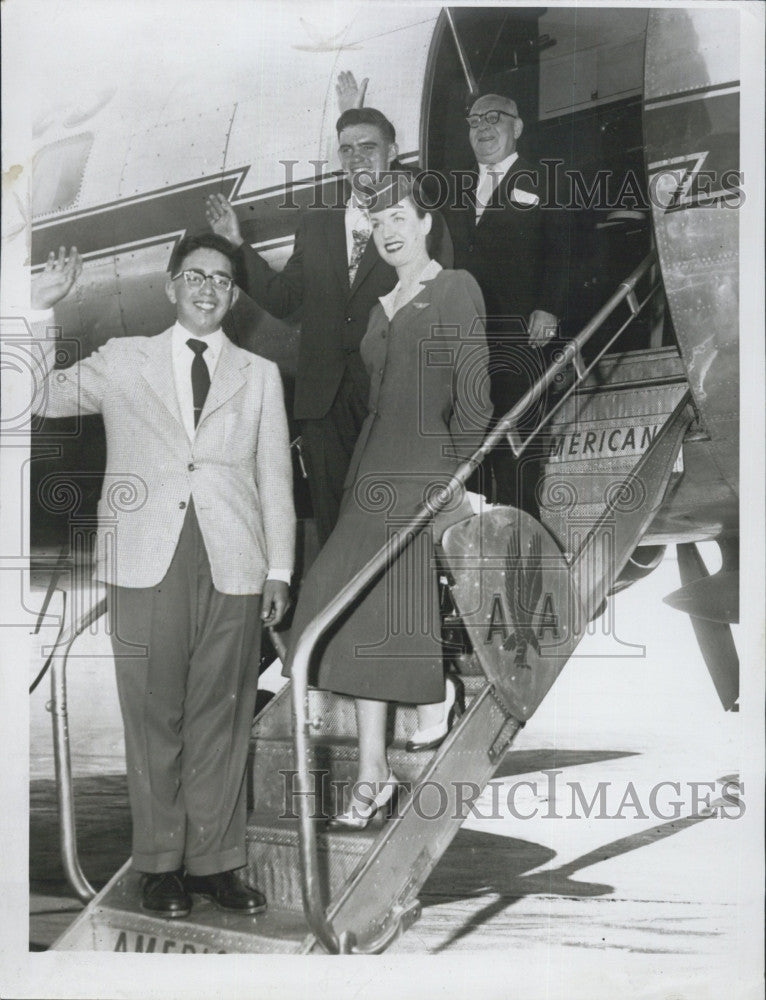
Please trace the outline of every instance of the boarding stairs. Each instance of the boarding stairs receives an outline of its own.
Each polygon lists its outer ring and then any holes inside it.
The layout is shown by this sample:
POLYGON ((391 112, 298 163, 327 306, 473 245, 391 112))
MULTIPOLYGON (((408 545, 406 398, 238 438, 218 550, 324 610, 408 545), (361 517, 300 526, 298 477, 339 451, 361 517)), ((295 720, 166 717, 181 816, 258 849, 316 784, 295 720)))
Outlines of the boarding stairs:
MULTIPOLYGON (((295 651, 292 680, 253 722, 247 878, 268 896, 269 910, 256 918, 225 914, 197 898, 191 915, 184 920, 166 921, 141 912, 138 875, 126 864, 53 946, 59 949, 182 952, 380 953, 419 916, 418 893, 524 724, 535 711, 584 634, 589 621, 599 614, 676 477, 682 441, 696 418, 678 365, 668 361, 676 375, 665 382, 673 386, 640 455, 620 456, 625 462, 580 517, 562 516, 555 503, 543 507, 543 523, 513 508, 496 507, 451 527, 443 536, 444 574, 466 638, 452 649, 452 659, 466 687, 467 710, 442 745, 430 753, 409 753, 404 746, 416 727, 414 706, 390 706, 389 762, 403 789, 393 817, 376 817, 364 832, 327 831, 324 819, 342 807, 338 789, 351 786, 356 770, 356 729, 353 700, 308 687, 308 666, 316 643, 368 582, 447 504, 493 447, 506 436, 518 455, 526 448, 516 429, 519 414, 573 363, 578 377, 544 420, 552 425, 577 396, 576 388, 598 380, 597 359, 585 369, 580 350, 606 317, 625 301, 633 318, 657 288, 656 282, 640 304, 635 286, 653 272, 651 254, 578 337, 568 343, 542 379, 493 431, 471 460, 460 468, 442 496, 415 516, 304 631, 295 651)), ((70 858, 68 869, 79 879, 81 896, 90 888, 70 858)), ((644 419, 642 403, 632 418, 626 394, 624 419, 644 419)), ((560 463, 550 461, 545 478, 560 475, 560 463)), ((600 353, 604 354, 626 326, 626 322, 600 353)), ((60 757, 67 752, 59 730, 60 757)))

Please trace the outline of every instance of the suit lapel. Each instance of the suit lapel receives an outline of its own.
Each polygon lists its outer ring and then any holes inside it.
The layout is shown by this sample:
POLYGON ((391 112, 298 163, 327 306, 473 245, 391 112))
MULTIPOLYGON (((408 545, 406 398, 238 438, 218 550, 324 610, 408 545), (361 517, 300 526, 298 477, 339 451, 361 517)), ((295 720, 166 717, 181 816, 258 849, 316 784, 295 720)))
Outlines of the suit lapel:
POLYGON ((176 421, 183 427, 183 423, 178 403, 172 361, 172 328, 163 333, 149 339, 143 350, 146 359, 140 371, 142 377, 176 421))
MULTIPOLYGON (((513 207, 514 203, 512 195, 517 186, 516 180, 518 175, 523 173, 525 178, 531 167, 519 157, 511 166, 498 184, 493 197, 493 203, 505 208, 513 207)), ((529 184, 528 178, 525 184, 529 184)))
POLYGON ((348 290, 349 286, 348 275, 348 262, 345 227, 345 209, 329 209, 329 216, 326 231, 329 258, 333 269, 342 288, 348 290))
MULTIPOLYGON (((487 208, 495 209, 499 207, 506 207, 508 199, 505 194, 508 180, 516 166, 515 162, 497 182, 493 190, 489 205, 485 209, 480 218, 476 223, 477 229, 488 215, 487 208)), ((474 206, 474 214, 476 203, 476 193, 478 186, 478 173, 476 183, 472 190, 472 194, 474 206)))
POLYGON ((372 236, 370 236, 358 266, 353 284, 351 286, 351 294, 353 294, 362 282, 381 259, 374 244, 372 236))
POLYGON ((250 361, 241 357, 234 349, 230 341, 226 337, 215 371, 204 407, 200 416, 198 430, 202 424, 212 413, 223 405, 245 384, 246 380, 243 370, 249 366, 250 361))
MULTIPOLYGON (((493 191, 489 208, 509 208, 512 204, 511 192, 514 188, 514 178, 520 171, 528 169, 527 164, 518 157, 499 180, 493 191)), ((475 220, 476 193, 478 182, 478 173, 469 193, 472 202, 475 220)), ((476 223, 476 227, 480 226, 487 215, 486 208, 480 219, 476 223)))
POLYGON ((326 231, 329 255, 333 269, 338 280, 348 296, 353 295, 377 264, 382 263, 375 247, 371 236, 367 244, 358 266, 353 284, 349 287, 348 258, 345 224, 345 209, 331 209, 326 231))
POLYGON ((477 172, 472 172, 471 177, 471 184, 465 193, 470 208, 471 216, 470 215, 472 227, 476 226, 476 193, 478 185, 479 176, 477 172))

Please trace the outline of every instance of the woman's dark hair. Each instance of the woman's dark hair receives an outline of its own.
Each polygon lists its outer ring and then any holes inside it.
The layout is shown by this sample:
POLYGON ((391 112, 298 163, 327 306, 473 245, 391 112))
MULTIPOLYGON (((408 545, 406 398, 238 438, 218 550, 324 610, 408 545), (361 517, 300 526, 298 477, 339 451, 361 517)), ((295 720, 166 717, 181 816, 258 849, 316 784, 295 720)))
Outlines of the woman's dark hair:
POLYGON ((369 207, 369 211, 372 216, 378 211, 390 208, 406 199, 412 203, 418 217, 422 219, 430 215, 432 219, 432 228, 426 236, 426 249, 431 255, 434 238, 434 230, 437 226, 439 218, 432 209, 425 206, 420 195, 420 185, 417 177, 405 172, 384 172, 376 183, 371 185, 372 195, 369 207))

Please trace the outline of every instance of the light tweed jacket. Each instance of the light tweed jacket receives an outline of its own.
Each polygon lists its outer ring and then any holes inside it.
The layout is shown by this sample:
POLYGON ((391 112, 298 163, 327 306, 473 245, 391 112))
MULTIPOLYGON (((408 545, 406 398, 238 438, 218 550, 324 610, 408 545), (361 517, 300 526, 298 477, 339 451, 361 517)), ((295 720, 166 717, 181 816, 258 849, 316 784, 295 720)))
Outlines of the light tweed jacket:
POLYGON ((181 419, 172 372, 172 329, 154 337, 131 337, 110 340, 91 356, 68 369, 49 372, 39 411, 52 418, 83 413, 102 413, 107 439, 107 469, 98 510, 99 518, 96 578, 125 587, 153 587, 164 577, 175 550, 191 496, 209 558, 215 588, 224 594, 260 594, 269 568, 293 568, 295 527, 288 431, 280 374, 275 364, 225 341, 193 442, 189 440, 181 419))

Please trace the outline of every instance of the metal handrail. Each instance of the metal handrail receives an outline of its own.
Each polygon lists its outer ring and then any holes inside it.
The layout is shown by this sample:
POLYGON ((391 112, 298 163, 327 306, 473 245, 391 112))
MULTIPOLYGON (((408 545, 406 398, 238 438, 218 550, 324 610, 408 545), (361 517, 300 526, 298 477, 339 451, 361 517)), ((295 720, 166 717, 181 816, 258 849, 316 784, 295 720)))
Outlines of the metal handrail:
POLYGON ((77 849, 77 838, 70 750, 66 690, 66 667, 69 654, 76 639, 106 612, 106 598, 97 601, 78 618, 70 635, 65 637, 66 617, 62 620, 62 626, 51 656, 51 702, 50 709, 52 716, 55 771, 58 804, 61 860, 69 883, 79 898, 86 903, 95 898, 96 892, 83 873, 77 849))
MULTIPOLYGON (((76 894, 83 902, 88 903, 96 896, 96 891, 85 876, 80 862, 77 844, 77 831, 71 761, 66 688, 66 671, 69 654, 76 639, 107 612, 106 597, 97 600, 77 619, 72 632, 67 636, 66 610, 67 593, 63 592, 62 624, 55 644, 46 665, 51 671, 51 695, 50 710, 52 717, 55 774, 58 804, 60 851, 62 863, 67 880, 76 894)), ((273 628, 269 627, 272 640, 278 655, 284 660, 286 652, 283 640, 273 628)))
MULTIPOLYGON (((656 261, 654 251, 645 258, 576 337, 563 348, 561 355, 495 426, 475 453, 460 465, 446 486, 420 507, 411 520, 387 542, 308 626, 298 640, 292 667, 292 697, 301 858, 302 892, 306 916, 311 932, 329 953, 346 951, 321 906, 316 835, 310 816, 308 801, 313 792, 308 769, 308 666, 316 643, 340 615, 351 606, 358 596, 439 512, 452 501, 476 469, 503 437, 507 438, 517 458, 588 374, 660 287, 658 281, 640 303, 635 298, 635 286, 656 261), (527 407, 535 403, 571 361, 576 365, 577 378, 522 443, 518 440, 517 426, 527 407), (612 336, 587 368, 579 367, 580 350, 618 306, 627 299, 632 315, 612 336)), ((72 633, 65 638, 65 618, 51 656, 51 709, 53 725, 56 784, 58 793, 61 857, 67 879, 78 897, 87 903, 97 894, 83 873, 78 854, 66 697, 66 666, 71 649, 77 638, 106 612, 106 598, 99 599, 77 619, 72 633)), ((283 656, 283 645, 280 641, 277 651, 283 656)))
POLYGON ((468 56, 458 33, 453 14, 449 7, 445 7, 444 10, 455 44, 462 71, 464 75, 469 93, 472 98, 478 95, 479 89, 477 82, 472 70, 468 56))
POLYGON ((502 435, 507 436, 513 453, 517 457, 523 454, 529 444, 548 423, 582 382, 594 369, 598 363, 662 285, 660 281, 655 282, 640 303, 635 296, 635 288, 639 281, 652 267, 656 261, 656 251, 651 251, 628 277, 620 284, 615 292, 575 337, 562 348, 561 356, 552 363, 538 380, 502 419, 497 426, 502 427, 502 435), (571 361, 574 365, 577 377, 522 443, 518 438, 517 427, 520 417, 528 407, 536 403, 571 361), (588 366, 583 369, 581 361, 581 350, 623 301, 627 301, 630 309, 630 315, 599 351, 588 366))
POLYGON ((516 456, 521 455, 528 445, 587 375, 661 286, 658 280, 640 304, 635 297, 636 285, 657 259, 653 250, 618 288, 591 320, 563 349, 561 354, 494 427, 471 457, 462 463, 444 488, 419 507, 410 521, 391 536, 387 542, 305 628, 296 644, 291 671, 296 780, 298 803, 302 890, 304 909, 311 933, 327 952, 337 954, 342 950, 339 938, 323 908, 321 900, 317 839, 309 805, 313 790, 309 772, 308 749, 310 730, 308 707, 308 674, 311 657, 316 645, 330 626, 350 607, 362 592, 402 551, 436 514, 449 504, 489 453, 506 436, 516 456), (570 362, 579 362, 581 348, 586 344, 621 303, 627 299, 632 315, 610 339, 587 368, 576 366, 577 378, 523 442, 518 441, 517 426, 526 409, 536 402, 570 362))

